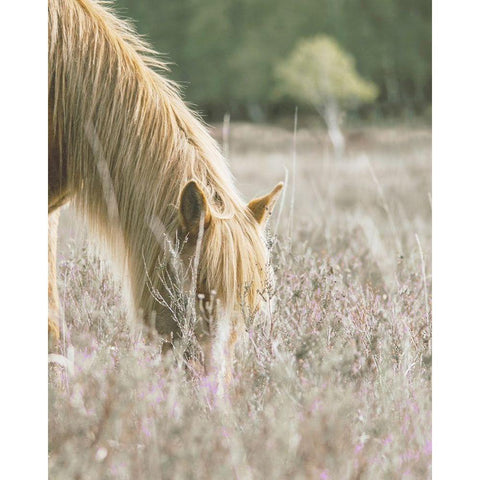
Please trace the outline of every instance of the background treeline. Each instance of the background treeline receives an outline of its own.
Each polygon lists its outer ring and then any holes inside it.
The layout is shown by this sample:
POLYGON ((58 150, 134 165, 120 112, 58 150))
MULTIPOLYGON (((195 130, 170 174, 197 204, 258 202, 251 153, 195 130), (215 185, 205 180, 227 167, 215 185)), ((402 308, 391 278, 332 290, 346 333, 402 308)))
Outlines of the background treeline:
POLYGON ((357 71, 366 79, 374 82, 380 90, 376 103, 362 107, 358 112, 359 117, 413 115, 422 115, 429 111, 431 103, 431 2, 423 0, 116 0, 116 8, 122 16, 134 19, 137 28, 172 64, 172 77, 183 84, 186 99, 196 104, 211 121, 220 120, 227 111, 236 119, 246 118, 259 121, 293 111, 293 101, 275 94, 275 66, 293 50, 300 39, 320 34, 330 35, 355 58, 357 71))

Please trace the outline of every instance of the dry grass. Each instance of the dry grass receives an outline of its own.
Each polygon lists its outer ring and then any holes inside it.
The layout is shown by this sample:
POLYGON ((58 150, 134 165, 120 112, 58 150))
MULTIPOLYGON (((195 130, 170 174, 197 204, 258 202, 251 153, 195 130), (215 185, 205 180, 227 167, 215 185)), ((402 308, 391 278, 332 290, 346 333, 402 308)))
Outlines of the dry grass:
MULTIPOLYGON (((261 318, 249 332, 237 359, 235 380, 229 397, 221 401, 206 380, 188 375, 179 351, 160 357, 158 339, 147 340, 127 326, 119 287, 112 279, 106 264, 94 255, 66 211, 63 221, 60 254, 59 277, 68 330, 63 353, 73 359, 73 373, 58 367, 51 370, 49 429, 50 476, 54 479, 226 479, 382 479, 431 478, 431 207, 430 202, 431 134, 429 129, 390 128, 350 131, 348 157, 339 163, 331 160, 325 137, 305 128, 297 133, 296 203, 290 216, 290 187, 287 191, 281 216, 272 218, 272 249, 277 278, 277 303, 271 319, 261 318)), ((229 146, 232 166, 241 190, 251 196, 267 192, 274 183, 284 177, 286 166, 292 179, 292 133, 278 128, 232 125, 229 146)))

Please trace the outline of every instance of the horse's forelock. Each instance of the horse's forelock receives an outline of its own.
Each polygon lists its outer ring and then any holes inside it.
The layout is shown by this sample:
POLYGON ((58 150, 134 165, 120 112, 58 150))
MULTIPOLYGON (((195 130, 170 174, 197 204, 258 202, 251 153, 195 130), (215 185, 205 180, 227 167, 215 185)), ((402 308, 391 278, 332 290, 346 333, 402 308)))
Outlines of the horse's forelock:
POLYGON ((204 244, 199 266, 199 277, 206 290, 215 290, 217 300, 224 304, 225 311, 232 311, 241 307, 245 308, 250 313, 256 310, 258 306, 258 292, 264 291, 266 278, 267 252, 262 233, 255 223, 245 212, 238 212, 230 219, 214 218, 205 233, 204 244))

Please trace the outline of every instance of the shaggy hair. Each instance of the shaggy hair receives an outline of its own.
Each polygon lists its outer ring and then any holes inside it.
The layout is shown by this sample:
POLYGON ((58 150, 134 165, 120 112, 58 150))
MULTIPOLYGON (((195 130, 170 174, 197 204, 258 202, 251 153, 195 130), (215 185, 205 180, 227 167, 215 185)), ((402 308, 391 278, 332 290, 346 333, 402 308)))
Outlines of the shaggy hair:
POLYGON ((252 311, 258 307, 258 294, 264 287, 267 255, 261 228, 237 192, 226 164, 216 144, 201 121, 181 100, 177 86, 159 73, 167 71, 167 65, 159 60, 149 46, 135 34, 130 24, 115 17, 107 4, 88 0, 49 0, 49 108, 52 112, 50 127, 60 150, 59 157, 67 159, 65 167, 69 195, 88 219, 92 227, 109 245, 115 257, 127 271, 132 290, 135 310, 142 309, 145 315, 158 307, 150 289, 160 289, 155 269, 159 257, 165 254, 165 244, 159 238, 157 226, 173 242, 177 237, 179 229, 179 204, 182 188, 190 180, 195 180, 205 193, 211 213, 211 222, 205 230, 198 268, 198 284, 208 292, 212 290, 228 312, 245 303, 252 311))

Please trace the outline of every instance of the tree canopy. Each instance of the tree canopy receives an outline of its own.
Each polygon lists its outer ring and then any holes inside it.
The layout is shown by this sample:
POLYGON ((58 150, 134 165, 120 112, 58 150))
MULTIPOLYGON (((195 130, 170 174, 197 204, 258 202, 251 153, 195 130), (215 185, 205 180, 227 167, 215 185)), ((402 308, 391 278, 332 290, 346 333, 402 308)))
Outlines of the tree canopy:
POLYGON ((301 41, 289 56, 277 66, 276 71, 279 86, 277 90, 281 94, 285 94, 303 103, 312 104, 318 108, 331 102, 335 102, 345 107, 353 106, 359 103, 370 102, 376 98, 378 93, 377 87, 371 82, 367 82, 356 72, 354 58, 345 52, 333 38, 323 35, 301 41))

